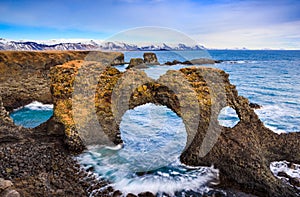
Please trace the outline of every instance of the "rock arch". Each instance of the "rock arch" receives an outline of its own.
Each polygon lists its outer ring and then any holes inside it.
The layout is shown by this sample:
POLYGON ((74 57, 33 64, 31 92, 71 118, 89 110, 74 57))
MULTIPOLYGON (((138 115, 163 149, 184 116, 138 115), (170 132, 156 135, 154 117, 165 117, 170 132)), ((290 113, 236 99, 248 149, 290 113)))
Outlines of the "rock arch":
MULTIPOLYGON (((130 70, 123 73, 112 67, 105 67, 98 76, 94 76, 92 66, 98 63, 77 61, 54 67, 51 71, 52 75, 51 90, 55 106, 54 116, 48 124, 60 129, 65 131, 66 141, 70 148, 78 151, 83 149, 83 144, 80 137, 76 130, 76 125, 72 117, 72 101, 73 83, 79 68, 86 66, 90 69, 89 73, 98 80, 98 84, 94 85, 86 84, 86 87, 96 90, 94 95, 82 96, 76 99, 95 101, 95 109, 86 108, 83 103, 82 122, 78 125, 90 125, 89 110, 96 110, 99 126, 110 141, 116 144, 121 142, 119 127, 120 119, 126 110, 148 102, 165 105, 181 116, 186 126, 188 135, 188 143, 181 157, 181 161, 190 165, 214 165, 219 168, 222 186, 232 187, 261 196, 295 196, 298 192, 293 188, 284 184, 273 176, 269 168, 270 162, 276 160, 285 160, 300 163, 300 133, 294 133, 277 135, 265 127, 253 110, 249 106, 248 99, 238 95, 234 85, 230 84, 227 73, 219 69, 207 68, 185 68, 178 71, 169 71, 158 80, 149 79, 142 71, 130 70), (225 128, 218 124, 218 114, 224 106, 229 106, 236 110, 240 121, 234 128, 225 128)), ((102 137, 96 136, 89 142, 93 143, 102 137)))

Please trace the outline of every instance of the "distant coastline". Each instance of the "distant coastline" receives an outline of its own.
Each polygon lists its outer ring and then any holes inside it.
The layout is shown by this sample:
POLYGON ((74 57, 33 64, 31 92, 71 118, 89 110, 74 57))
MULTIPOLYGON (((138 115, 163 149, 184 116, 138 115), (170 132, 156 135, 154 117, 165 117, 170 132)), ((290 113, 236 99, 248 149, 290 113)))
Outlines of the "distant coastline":
POLYGON ((241 50, 248 51, 246 50, 257 51, 280 51, 284 50, 291 51, 296 51, 300 49, 271 49, 267 48, 261 49, 249 49, 245 47, 241 48, 209 48, 199 44, 189 44, 183 43, 171 44, 167 43, 149 44, 133 44, 124 42, 116 41, 105 41, 83 40, 57 40, 39 41, 35 41, 27 40, 29 41, 21 40, 17 41, 13 40, 8 40, 0 37, 0 50, 17 51, 48 51, 59 50, 57 51, 66 50, 66 51, 73 50, 90 50, 109 51, 141 51, 194 51, 209 50, 241 50))

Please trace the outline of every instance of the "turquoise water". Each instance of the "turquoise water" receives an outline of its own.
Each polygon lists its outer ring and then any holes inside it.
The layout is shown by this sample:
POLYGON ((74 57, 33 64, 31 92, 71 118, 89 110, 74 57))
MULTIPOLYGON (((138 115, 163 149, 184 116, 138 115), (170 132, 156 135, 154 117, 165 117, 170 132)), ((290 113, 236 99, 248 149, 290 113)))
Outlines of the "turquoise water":
MULTIPOLYGON (((151 191, 161 196, 165 193, 172 195, 181 196, 181 192, 194 191, 200 195, 204 192, 209 191, 208 183, 215 180, 218 175, 218 170, 211 167, 205 167, 191 168, 180 163, 178 158, 185 145, 186 139, 186 132, 181 118, 166 107, 147 104, 126 112, 120 126, 124 147, 90 147, 89 151, 81 155, 76 159, 87 169, 93 169, 96 174, 111 181, 113 186, 125 193, 137 193, 145 191, 151 191), (140 173, 147 170, 146 174, 140 173)), ((202 57, 210 57, 217 60, 225 60, 221 63, 207 66, 223 69, 230 74, 230 82, 236 86, 240 95, 247 97, 252 102, 262 105, 261 109, 255 110, 265 125, 275 132, 295 132, 300 130, 300 78, 300 51, 238 51, 214 50, 205 52, 191 51, 176 52, 164 51, 155 51, 161 63, 176 59, 182 61, 202 57)), ((52 114, 51 106, 39 105, 38 109, 34 107, 37 103, 32 106, 27 106, 19 110, 14 111, 11 115, 15 122, 26 127, 34 127, 48 119, 52 114)), ((219 117, 219 121, 221 125, 232 127, 239 121, 234 110, 227 108, 222 111, 219 117)), ((145 70, 148 76, 157 79, 169 69, 179 69, 186 66, 180 65, 172 66, 154 66, 145 70)), ((126 62, 132 57, 142 57, 143 52, 125 52, 126 62)), ((126 65, 116 67, 123 71, 126 65)))
POLYGON ((37 102, 34 102, 30 104, 18 109, 13 111, 10 115, 16 125, 19 125, 28 128, 33 128, 38 126, 42 123, 47 121, 53 114, 53 106, 51 105, 45 105, 41 103, 37 102))

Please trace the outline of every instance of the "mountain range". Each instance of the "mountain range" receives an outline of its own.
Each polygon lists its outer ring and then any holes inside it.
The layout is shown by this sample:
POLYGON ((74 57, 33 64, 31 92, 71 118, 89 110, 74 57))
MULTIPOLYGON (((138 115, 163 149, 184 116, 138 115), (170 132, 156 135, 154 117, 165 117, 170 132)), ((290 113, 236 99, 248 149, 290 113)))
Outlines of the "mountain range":
POLYGON ((105 41, 97 42, 92 40, 80 42, 69 42, 68 40, 60 42, 54 40, 46 42, 30 41, 11 41, 0 38, 0 50, 5 50, 28 51, 33 51, 56 50, 91 50, 114 51, 151 51, 172 50, 176 51, 193 50, 205 50, 206 48, 201 45, 189 45, 181 43, 176 44, 168 45, 164 43, 158 44, 142 45, 130 44, 122 42, 116 41, 105 41))

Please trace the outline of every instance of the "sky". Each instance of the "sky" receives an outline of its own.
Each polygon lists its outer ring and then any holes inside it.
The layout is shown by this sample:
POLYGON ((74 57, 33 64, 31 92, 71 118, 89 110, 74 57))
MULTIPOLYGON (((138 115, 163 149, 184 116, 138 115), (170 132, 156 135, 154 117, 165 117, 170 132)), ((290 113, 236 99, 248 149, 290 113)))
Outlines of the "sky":
POLYGON ((62 39, 87 39, 104 40, 114 35, 116 35, 129 29, 147 26, 161 27, 175 30, 183 33, 200 44, 208 48, 237 48, 262 49, 266 48, 273 49, 300 49, 300 0, 212 0, 208 1, 200 0, 90 0, 40 0, 36 1, 30 0, 0 0, 0 37, 13 40, 39 40, 62 39))

